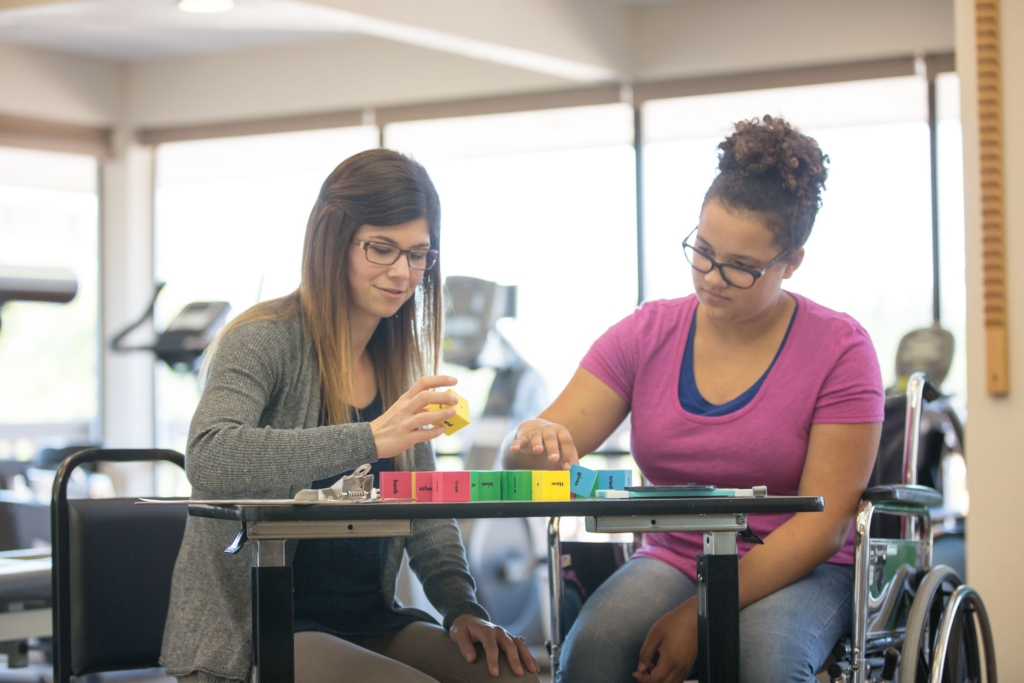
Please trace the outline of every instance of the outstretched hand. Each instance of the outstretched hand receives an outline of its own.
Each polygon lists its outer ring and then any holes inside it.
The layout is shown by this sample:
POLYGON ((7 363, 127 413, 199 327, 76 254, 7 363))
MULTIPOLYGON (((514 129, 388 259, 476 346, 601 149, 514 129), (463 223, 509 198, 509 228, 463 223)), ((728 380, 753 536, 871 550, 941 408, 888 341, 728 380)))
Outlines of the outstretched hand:
POLYGON ((559 463, 559 469, 571 469, 572 464, 578 464, 579 458, 573 439, 567 428, 559 424, 539 419, 525 421, 520 424, 517 431, 517 436, 509 448, 513 452, 532 453, 538 455, 545 454, 552 464, 559 463))
POLYGON ((539 673, 539 667, 522 638, 510 635, 505 629, 470 614, 463 614, 454 620, 449 631, 450 638, 457 644, 467 662, 473 663, 477 657, 476 643, 480 643, 483 647, 489 671, 496 678, 499 674, 499 661, 500 651, 504 652, 513 671, 518 676, 524 675, 524 668, 531 673, 539 673))
POLYGON ((453 407, 431 412, 427 407, 432 404, 455 406, 458 402, 456 396, 435 390, 441 388, 453 386, 458 382, 455 378, 447 376, 425 376, 419 380, 386 411, 378 418, 369 423, 377 449, 378 458, 383 459, 395 457, 418 443, 433 439, 443 433, 445 427, 439 423, 457 414, 453 407))

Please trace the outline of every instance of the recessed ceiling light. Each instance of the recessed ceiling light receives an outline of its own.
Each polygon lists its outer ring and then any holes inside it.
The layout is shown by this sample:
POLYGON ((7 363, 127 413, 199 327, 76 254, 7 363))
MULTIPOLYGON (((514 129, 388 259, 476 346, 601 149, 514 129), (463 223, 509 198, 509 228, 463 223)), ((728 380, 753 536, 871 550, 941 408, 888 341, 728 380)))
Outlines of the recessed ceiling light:
POLYGON ((224 12, 230 10, 234 7, 234 0, 179 0, 178 7, 182 11, 194 13, 213 13, 224 12))

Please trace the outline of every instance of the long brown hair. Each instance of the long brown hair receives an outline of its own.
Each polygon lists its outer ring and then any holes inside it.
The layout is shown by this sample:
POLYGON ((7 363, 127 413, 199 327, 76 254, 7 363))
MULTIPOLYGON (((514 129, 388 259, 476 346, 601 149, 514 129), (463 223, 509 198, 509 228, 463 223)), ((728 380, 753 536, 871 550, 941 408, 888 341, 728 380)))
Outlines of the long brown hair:
MULTIPOLYGON (((239 325, 257 320, 284 319, 300 311, 316 352, 321 393, 321 409, 325 424, 349 423, 354 395, 351 340, 349 332, 350 295, 347 253, 356 230, 363 225, 393 226, 424 218, 429 229, 431 249, 440 249, 440 209, 437 192, 423 166, 399 153, 384 148, 357 153, 337 166, 324 182, 309 217, 304 240, 301 283, 294 293, 250 307, 227 326, 221 336, 239 325)), ((443 306, 438 263, 425 273, 416 293, 391 317, 382 319, 367 345, 385 411, 429 368, 436 375, 441 347, 443 306)))

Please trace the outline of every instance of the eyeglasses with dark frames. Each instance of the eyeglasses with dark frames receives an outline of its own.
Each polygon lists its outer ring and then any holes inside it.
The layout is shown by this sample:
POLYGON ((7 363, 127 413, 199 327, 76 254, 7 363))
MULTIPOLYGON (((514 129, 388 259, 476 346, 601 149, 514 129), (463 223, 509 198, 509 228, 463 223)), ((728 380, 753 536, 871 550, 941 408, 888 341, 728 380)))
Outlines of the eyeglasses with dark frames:
POLYGON ((725 282, 731 286, 740 289, 748 289, 754 286, 757 280, 766 273, 773 266, 789 254, 791 250, 785 250, 759 270, 734 265, 722 264, 716 261, 703 250, 690 243, 698 228, 695 228, 682 243, 687 260, 694 269, 701 273, 706 274, 717 268, 725 282))
POLYGON ((404 250, 390 244, 380 242, 364 241, 353 238, 352 243, 362 248, 369 262, 378 265, 392 265, 397 262, 402 255, 406 255, 409 267, 416 270, 428 270, 434 266, 437 261, 439 252, 433 249, 416 249, 404 250))

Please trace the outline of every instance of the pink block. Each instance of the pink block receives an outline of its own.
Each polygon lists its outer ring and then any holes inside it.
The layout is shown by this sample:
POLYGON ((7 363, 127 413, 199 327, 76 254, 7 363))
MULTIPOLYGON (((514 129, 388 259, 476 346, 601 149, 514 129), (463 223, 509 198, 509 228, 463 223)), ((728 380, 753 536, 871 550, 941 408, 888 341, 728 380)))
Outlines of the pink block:
POLYGON ((416 472, 414 477, 415 489, 415 498, 417 502, 430 502, 434 499, 433 494, 435 489, 434 482, 434 472, 416 472))
POLYGON ((413 472, 380 472, 380 493, 382 498, 387 499, 409 499, 414 498, 412 489, 413 483, 413 472))
POLYGON ((445 471, 435 473, 434 479, 435 483, 434 502, 470 502, 470 473, 466 471, 445 471))

